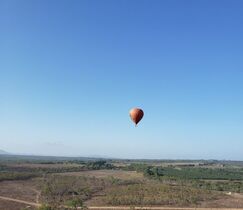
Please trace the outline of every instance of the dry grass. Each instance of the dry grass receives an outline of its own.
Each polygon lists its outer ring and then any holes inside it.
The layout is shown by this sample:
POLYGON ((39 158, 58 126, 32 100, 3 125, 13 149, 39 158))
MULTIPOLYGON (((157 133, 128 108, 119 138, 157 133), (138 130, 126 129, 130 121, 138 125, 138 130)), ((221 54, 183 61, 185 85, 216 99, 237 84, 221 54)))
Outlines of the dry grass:
POLYGON ((36 202, 37 196, 37 192, 38 192, 36 184, 37 183, 33 180, 25 180, 23 181, 6 181, 0 182, 0 196, 3 196, 11 198, 23 200, 32 202, 36 202))
MULTIPOLYGON (((177 185, 171 186, 171 183, 163 183, 153 180, 154 181, 149 180, 143 176, 143 173, 139 173, 135 171, 109 170, 86 170, 88 171, 69 172, 57 173, 61 176, 57 180, 57 186, 65 185, 66 189, 74 189, 72 192, 78 192, 76 188, 83 192, 82 186, 84 186, 88 193, 85 204, 89 206, 118 205, 153 205, 179 207, 187 206, 213 208, 243 208, 243 195, 238 193, 233 193, 232 195, 220 194, 213 192, 215 191, 208 192, 203 190, 187 187, 182 187, 177 185), (76 178, 82 180, 80 181, 74 182, 76 178)), ((0 182, 0 196, 3 196, 31 202, 44 201, 46 200, 43 194, 38 197, 38 191, 40 191, 40 184, 43 180, 43 178, 34 178, 34 179, 14 181, 6 181, 0 182)), ((35 164, 25 164, 11 164, 12 167, 27 168, 31 171, 35 169, 47 169, 52 168, 59 169, 72 167, 73 168, 82 166, 79 164, 35 164)), ((0 200, 0 210, 19 210, 26 207, 28 205, 8 201, 0 200)), ((214 182, 217 180, 211 180, 207 182, 214 182)), ((181 163, 172 163, 180 165, 181 163)), ((69 195, 62 199, 68 198, 69 195)), ((50 183, 55 183, 55 180, 50 183)))
POLYGON ((229 195, 223 196, 223 197, 216 200, 206 201, 205 201, 201 203, 201 207, 214 208, 243 208, 243 194, 235 193, 231 194, 233 195, 229 195))
POLYGON ((220 195, 216 193, 205 190, 196 189, 191 187, 183 186, 173 186, 156 182, 158 181, 145 181, 147 182, 137 184, 117 186, 114 186, 109 189, 108 190, 103 198, 104 203, 108 205, 136 205, 134 206, 141 205, 146 206, 150 205, 169 206, 183 206, 181 207, 198 206, 203 201, 208 200, 208 201, 217 199, 220 195))
POLYGON ((113 177, 117 179, 126 180, 132 180, 137 179, 135 180, 140 180, 144 178, 142 173, 139 173, 135 171, 131 171, 113 170, 88 170, 90 171, 72 172, 59 173, 59 175, 74 176, 86 176, 98 178, 102 178, 113 177))
POLYGON ((36 209, 36 208, 29 206, 28 205, 15 202, 8 201, 2 200, 0 198, 0 209, 3 210, 20 210, 25 208, 29 210, 33 210, 36 209))
POLYGON ((32 169, 37 168, 47 169, 52 168, 67 168, 76 167, 80 167, 85 166, 81 164, 71 163, 66 164, 64 163, 47 164, 46 164, 30 163, 32 164, 28 163, 23 163, 19 164, 8 164, 8 166, 16 168, 28 168, 32 169))

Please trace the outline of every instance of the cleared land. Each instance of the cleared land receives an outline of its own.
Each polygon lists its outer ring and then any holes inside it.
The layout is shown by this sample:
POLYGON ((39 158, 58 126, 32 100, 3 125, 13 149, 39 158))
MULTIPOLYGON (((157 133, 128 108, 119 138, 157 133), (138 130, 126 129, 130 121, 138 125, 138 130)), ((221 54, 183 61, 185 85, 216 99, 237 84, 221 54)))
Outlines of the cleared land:
POLYGON ((38 201, 38 193, 35 181, 30 179, 31 180, 9 181, 4 181, 0 182, 0 196, 23 200, 30 202, 34 202, 34 203, 38 201))
POLYGON ((139 180, 144 178, 143 174, 135 171, 131 171, 113 170, 87 170, 89 171, 74 172, 70 172, 60 173, 60 175, 75 176, 86 176, 100 178, 105 178, 112 177, 116 179, 128 180, 139 179, 139 180))
POLYGON ((25 208, 29 208, 27 209, 32 210, 36 209, 36 208, 31 206, 27 204, 22 204, 24 203, 10 201, 8 200, 0 199, 0 209, 3 210, 21 210, 25 208))

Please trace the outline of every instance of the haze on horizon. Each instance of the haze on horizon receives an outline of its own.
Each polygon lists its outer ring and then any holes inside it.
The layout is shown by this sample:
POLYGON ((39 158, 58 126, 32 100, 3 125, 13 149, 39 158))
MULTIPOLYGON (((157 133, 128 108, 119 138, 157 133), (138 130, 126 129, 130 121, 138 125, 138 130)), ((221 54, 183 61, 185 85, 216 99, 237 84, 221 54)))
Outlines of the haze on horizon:
POLYGON ((203 0, 141 1, 113 1, 109 0, 99 1, 31 1, 3 0, 0 4, 0 58, 0 149, 12 153, 66 156, 100 156, 120 158, 209 159, 220 159, 243 160, 243 61, 243 25, 242 1, 203 0), (128 111, 133 107, 141 107, 146 115, 136 129, 129 117, 128 111))

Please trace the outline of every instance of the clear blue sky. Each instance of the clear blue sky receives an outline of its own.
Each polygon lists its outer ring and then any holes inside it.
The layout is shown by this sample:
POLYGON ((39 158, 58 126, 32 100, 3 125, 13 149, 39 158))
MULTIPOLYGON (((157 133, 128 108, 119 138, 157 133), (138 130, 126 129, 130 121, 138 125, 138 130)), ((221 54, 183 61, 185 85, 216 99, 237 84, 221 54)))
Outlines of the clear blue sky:
POLYGON ((174 158, 234 159, 243 160, 243 1, 203 0, 194 1, 182 0, 153 1, 123 0, 84 1, 44 0, 0 0, 0 9, 0 149, 15 153, 52 155, 87 156, 97 155, 109 157, 136 158, 174 158), (128 116, 129 109, 137 106, 143 108, 145 113, 144 118, 136 129, 128 116))

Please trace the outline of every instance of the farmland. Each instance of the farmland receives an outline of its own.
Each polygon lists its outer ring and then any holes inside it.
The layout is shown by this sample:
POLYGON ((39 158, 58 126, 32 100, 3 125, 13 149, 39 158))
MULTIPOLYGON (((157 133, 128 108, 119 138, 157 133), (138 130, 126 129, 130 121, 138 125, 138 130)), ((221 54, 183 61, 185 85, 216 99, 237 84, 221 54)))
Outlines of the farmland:
POLYGON ((192 161, 184 160, 126 160, 108 159, 51 157, 21 156, 11 156, 5 155, 0 157, 0 209, 22 210, 28 207, 28 209, 72 209, 78 206, 82 208, 100 206, 126 206, 130 208, 137 206, 150 207, 148 206, 177 207, 230 208, 243 208, 243 165, 241 162, 219 161, 208 161, 198 160, 192 161))

